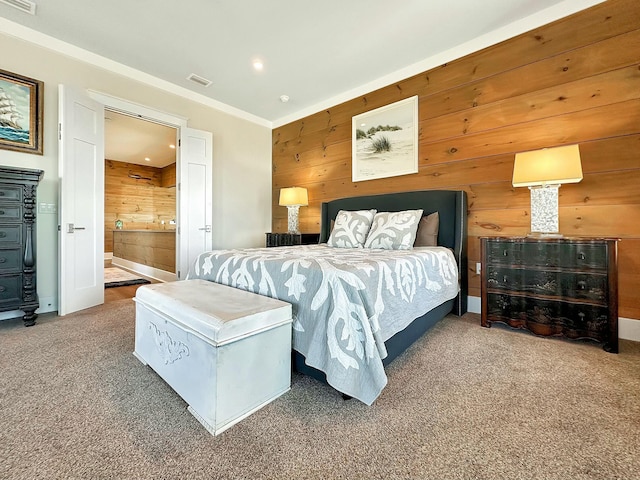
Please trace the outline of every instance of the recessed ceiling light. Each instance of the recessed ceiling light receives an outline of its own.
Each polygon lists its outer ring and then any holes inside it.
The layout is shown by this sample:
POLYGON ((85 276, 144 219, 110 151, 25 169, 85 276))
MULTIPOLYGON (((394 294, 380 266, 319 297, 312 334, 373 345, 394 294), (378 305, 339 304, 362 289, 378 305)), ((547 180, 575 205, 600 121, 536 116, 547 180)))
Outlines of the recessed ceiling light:
POLYGON ((171 149, 175 149, 175 145, 174 144, 170 144, 169 146, 171 149))
POLYGON ((148 157, 145 157, 145 161, 149 162, 152 160, 148 157))
POLYGON ((253 66, 255 70, 260 71, 262 71, 264 67, 264 65, 262 61, 260 60, 254 60, 253 62, 253 66))
POLYGON ((282 103, 287 103, 289 100, 289 96, 287 95, 281 95, 279 98, 282 103))

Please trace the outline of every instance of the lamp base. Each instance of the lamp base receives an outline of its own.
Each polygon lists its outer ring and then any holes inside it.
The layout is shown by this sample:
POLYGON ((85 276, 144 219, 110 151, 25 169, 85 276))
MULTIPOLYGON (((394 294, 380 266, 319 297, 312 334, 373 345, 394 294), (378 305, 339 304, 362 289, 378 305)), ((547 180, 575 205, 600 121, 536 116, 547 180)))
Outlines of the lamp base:
POLYGON ((531 234, 548 236, 553 235, 559 235, 559 224, 558 203, 559 185, 546 185, 542 186, 530 186, 531 208, 531 234))
POLYGON ((291 205, 287 206, 288 212, 288 232, 286 233, 293 234, 300 234, 299 227, 298 217, 299 211, 299 205, 291 205))

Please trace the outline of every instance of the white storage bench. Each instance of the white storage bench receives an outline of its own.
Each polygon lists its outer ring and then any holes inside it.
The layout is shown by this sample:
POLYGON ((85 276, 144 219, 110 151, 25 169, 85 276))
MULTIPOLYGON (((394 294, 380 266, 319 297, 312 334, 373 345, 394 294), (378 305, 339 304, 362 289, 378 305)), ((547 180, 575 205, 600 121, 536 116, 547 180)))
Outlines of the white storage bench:
POLYGON ((227 286, 197 279, 142 286, 136 292, 135 348, 134 356, 157 372, 189 405, 188 409, 213 435, 217 435, 289 390, 291 381, 291 304, 227 286))

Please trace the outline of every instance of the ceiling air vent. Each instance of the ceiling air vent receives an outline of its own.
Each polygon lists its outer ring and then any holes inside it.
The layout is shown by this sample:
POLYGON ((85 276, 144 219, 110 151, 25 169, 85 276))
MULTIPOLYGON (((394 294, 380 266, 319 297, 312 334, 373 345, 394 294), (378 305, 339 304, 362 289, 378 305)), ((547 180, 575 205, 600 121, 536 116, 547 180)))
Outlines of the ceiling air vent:
POLYGON ((211 85, 212 81, 192 73, 186 78, 189 80, 202 86, 207 87, 211 85))
POLYGON ((36 15, 36 4, 29 0, 0 0, 0 2, 18 9, 24 12, 32 15, 36 15))

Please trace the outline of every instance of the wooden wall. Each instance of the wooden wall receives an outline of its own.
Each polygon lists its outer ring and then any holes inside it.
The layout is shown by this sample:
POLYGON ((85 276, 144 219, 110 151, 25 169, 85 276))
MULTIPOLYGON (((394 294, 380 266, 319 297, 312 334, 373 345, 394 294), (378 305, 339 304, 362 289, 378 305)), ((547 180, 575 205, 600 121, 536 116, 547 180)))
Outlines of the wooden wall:
POLYGON ((176 238, 175 231, 163 230, 132 231, 126 230, 117 230, 113 232, 113 256, 122 259, 168 272, 176 273, 176 238))
POLYGON ((176 219, 176 188, 162 185, 175 185, 175 164, 163 169, 110 160, 105 160, 105 252, 113 252, 113 231, 115 227, 115 222, 118 218, 123 221, 125 229, 175 230, 175 225, 170 225, 168 221, 176 219), (129 177, 129 174, 138 175, 148 179, 136 179, 129 177))
POLYGON ((560 187, 560 231, 566 235, 619 237, 620 316, 640 319, 640 3, 636 0, 610 0, 592 8, 449 63, 273 130, 273 231, 287 231, 286 208, 278 206, 278 189, 295 185, 308 188, 310 206, 300 208, 300 227, 303 232, 319 232, 320 202, 359 195, 427 189, 465 189, 469 194, 469 294, 480 297, 480 284, 474 268, 479 258, 479 235, 525 235, 529 229, 530 191, 510 185, 515 152, 579 143, 585 179, 580 183, 560 187), (351 179, 351 117, 414 95, 419 95, 419 170, 417 174, 353 183, 351 179))

